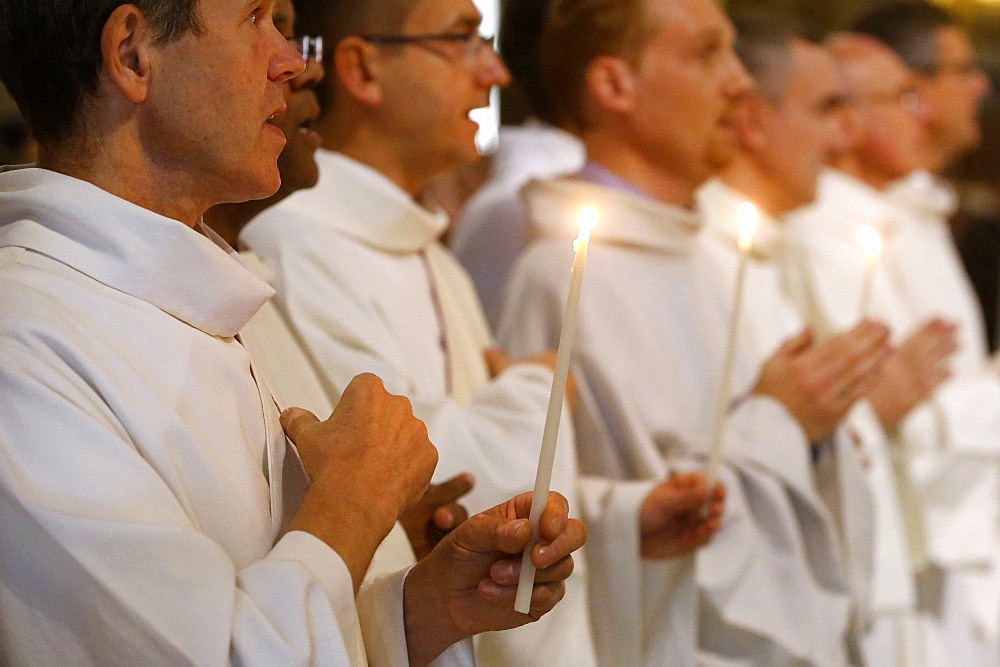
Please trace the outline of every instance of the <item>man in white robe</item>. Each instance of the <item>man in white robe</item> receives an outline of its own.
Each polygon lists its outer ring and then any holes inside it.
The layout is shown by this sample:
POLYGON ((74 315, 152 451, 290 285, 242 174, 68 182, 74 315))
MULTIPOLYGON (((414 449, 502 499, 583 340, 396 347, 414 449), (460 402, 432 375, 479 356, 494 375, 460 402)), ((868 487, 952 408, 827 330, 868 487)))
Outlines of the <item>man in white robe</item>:
MULTIPOLYGON (((737 156, 715 179, 698 190, 699 206, 706 217, 709 243, 717 250, 728 280, 733 281, 739 260, 735 223, 736 209, 746 199, 758 206, 760 217, 746 271, 740 339, 751 341, 761 363, 790 335, 804 327, 804 319, 785 290, 782 269, 784 215, 814 200, 820 169, 829 158, 846 147, 846 136, 841 119, 845 101, 832 59, 822 47, 795 37, 790 29, 764 16, 747 16, 737 21, 737 52, 757 83, 755 92, 743 103, 736 123, 740 146, 737 156)), ((930 393, 932 387, 925 387, 923 395, 893 390, 897 384, 912 382, 908 367, 894 361, 884 365, 869 402, 859 404, 835 435, 841 467, 853 460, 853 449, 858 446, 867 465, 867 483, 861 483, 862 498, 851 497, 850 471, 840 477, 840 487, 834 490, 841 506, 839 517, 849 553, 853 556, 858 619, 857 636, 867 664, 892 664, 892 649, 879 645, 879 638, 892 639, 898 619, 914 610, 915 598, 894 476, 879 415, 906 412, 930 393), (870 491, 874 501, 874 518, 852 510, 851 502, 863 502, 870 491)), ((940 347, 941 363, 947 362, 949 347, 940 347)), ((833 480, 817 477, 821 486, 833 480)))
MULTIPOLYGON (((817 203, 793 217, 788 234, 796 251, 788 254, 792 286, 815 326, 834 332, 858 318, 866 268, 853 236, 859 224, 871 224, 883 234, 884 249, 871 273, 869 314, 889 323, 900 341, 918 331, 953 329, 959 348, 942 371, 951 375, 926 402, 885 425, 896 440, 893 450, 912 563, 918 578, 918 603, 923 619, 908 647, 933 664, 958 664, 972 659, 977 649, 966 586, 948 570, 989 567, 996 537, 1000 414, 1000 384, 995 374, 987 371, 981 333, 969 318, 960 315, 972 301, 966 292, 947 289, 956 284, 957 265, 948 266, 948 253, 941 254, 940 234, 925 234, 929 226, 886 196, 896 182, 924 163, 928 142, 920 126, 927 112, 914 90, 913 75, 890 49, 867 36, 841 35, 830 44, 849 92, 849 146, 823 178, 817 203), (933 284, 925 285, 925 270, 934 275, 933 284), (933 296, 950 291, 944 300, 933 296)), ((933 386, 942 372, 925 368, 933 386)), ((919 352, 909 356, 918 364, 928 356, 919 352)))
MULTIPOLYGON (((318 176, 314 155, 321 137, 312 128, 320 112, 313 88, 324 76, 319 50, 321 43, 305 37, 297 42, 306 47, 307 65, 303 73, 286 82, 283 88, 286 111, 273 122, 285 134, 286 142, 277 162, 281 178, 279 190, 269 198, 216 206, 205 213, 204 222, 231 247, 237 247, 239 230, 258 213, 298 190, 315 186, 318 176)), ((241 329, 239 336, 250 357, 257 379, 269 389, 279 410, 292 406, 302 407, 317 415, 330 415, 334 407, 319 373, 273 301, 267 301, 241 329)), ((471 476, 463 474, 429 489, 415 506, 401 517, 375 553, 365 575, 366 583, 413 565, 418 557, 423 558, 445 534, 467 518, 466 510, 455 501, 472 487, 471 476)), ((382 633, 365 629, 372 625, 372 614, 362 615, 361 619, 368 657, 374 663, 384 663, 382 633)), ((294 39, 294 8, 289 0, 277 0, 272 18, 276 28, 289 39, 294 39)), ((461 664, 472 662, 471 641, 456 645, 434 664, 461 664)), ((272 272, 253 252, 243 251, 239 257, 244 266, 264 281, 274 280, 272 272)), ((366 661, 362 654, 356 662, 360 664, 366 661)))
MULTIPOLYGON (((513 270, 504 297, 499 336, 514 351, 524 353, 550 346, 559 336, 576 214, 583 204, 598 210, 582 290, 574 354, 581 404, 576 416, 581 464, 586 472, 601 470, 627 480, 655 479, 674 470, 703 464, 707 453, 721 377, 731 289, 701 234, 702 220, 692 208, 696 188, 734 154, 731 122, 751 83, 732 50, 733 28, 715 4, 706 0, 663 0, 613 5, 577 0, 555 1, 545 42, 548 79, 588 149, 589 162, 577 177, 530 184, 525 194, 534 234, 542 238, 527 249, 513 270), (619 44, 620 55, 607 55, 607 44, 619 44), (572 37, 578 42, 570 53, 561 49, 572 37), (631 24, 616 13, 643 18, 631 24), (632 42, 625 35, 645 35, 644 41, 632 42)), ((826 437, 866 385, 887 336, 883 328, 868 323, 827 347, 814 347, 807 334, 795 336, 764 364, 741 350, 737 357, 732 407, 725 422, 723 476, 730 491, 722 530, 696 557, 668 572, 657 562, 646 562, 640 603, 607 595, 591 596, 597 615, 636 614, 636 626, 610 641, 634 649, 632 664, 694 664, 697 643, 704 664, 844 664, 852 594, 834 520, 814 481, 810 444, 826 437)))
MULTIPOLYGON (((974 372, 986 363, 986 323, 969 277, 960 260, 949 223, 959 203, 954 189, 943 173, 982 140, 978 109, 991 84, 977 61, 969 39, 958 19, 944 8, 928 3, 895 3, 866 13, 856 23, 853 29, 875 37, 894 50, 914 74, 914 89, 925 108, 922 128, 926 144, 920 168, 890 185, 886 192, 891 202, 899 205, 909 214, 901 220, 895 242, 911 270, 901 276, 905 297, 913 309, 925 317, 944 316, 958 324, 961 341, 956 367, 974 372)), ((981 633, 992 645, 987 656, 975 661, 1000 665, 1000 544, 995 545, 992 574, 963 573, 958 576, 970 579, 962 594, 972 596, 981 633)), ((995 318, 996 312, 987 312, 986 317, 995 318)))
POLYGON ((507 274, 526 243, 526 223, 524 206, 519 195, 520 189, 532 179, 544 179, 574 173, 582 167, 585 159, 584 148, 576 136, 560 128, 539 71, 539 62, 541 34, 549 4, 548 0, 508 0, 504 4, 500 36, 500 52, 511 72, 513 86, 521 91, 530 115, 522 124, 500 126, 497 151, 489 157, 490 171, 488 178, 466 204, 449 237, 449 246, 472 279, 486 315, 493 325, 507 274))
MULTIPOLYGON (((438 240, 446 218, 417 204, 413 198, 433 176, 475 156, 474 125, 467 117, 470 109, 485 103, 490 86, 507 82, 506 69, 476 32, 481 17, 468 0, 401 0, 388 9, 353 7, 353 3, 299 2, 300 24, 323 34, 334 55, 325 95, 333 101, 318 123, 325 149, 317 152, 320 179, 316 189, 297 193, 248 224, 240 238, 273 268, 282 308, 336 392, 357 372, 376 372, 392 390, 406 395, 442 453, 439 472, 442 477, 468 469, 478 482, 465 501, 473 511, 532 485, 552 378, 550 354, 533 363, 510 364, 503 353, 491 348, 492 339, 468 277, 438 240)), ((635 563, 641 536, 655 542, 674 527, 674 518, 692 528, 680 531, 681 548, 690 549, 706 539, 717 524, 717 512, 703 521, 689 520, 708 493, 691 479, 655 484, 612 486, 602 480, 581 480, 577 476, 571 432, 564 427, 552 486, 576 500, 578 484, 592 483, 597 489, 578 498, 590 505, 582 510, 598 537, 600 558, 619 560, 622 584, 638 589, 635 563)), ((582 561, 559 610, 535 628, 479 637, 478 659, 485 664, 597 664, 586 602, 586 567, 582 561)))
MULTIPOLYGON (((387 394, 376 377, 359 377, 329 420, 322 422, 301 409, 279 414, 235 334, 273 292, 201 232, 201 214, 216 203, 269 195, 279 187, 275 160, 285 138, 266 118, 282 111, 282 85, 306 66, 302 57, 273 25, 271 5, 248 11, 219 0, 192 3, 110 4, 104 21, 27 1, 3 4, 0 76, 30 120, 40 148, 40 166, 0 174, 0 387, 5 399, 0 425, 0 515, 4 528, 0 541, 0 662, 7 664, 354 664, 362 653, 354 598, 372 553, 402 510, 423 492, 437 455, 405 399, 387 394), (312 484, 296 503, 290 482, 304 483, 303 471, 312 484), (78 61, 81 52, 97 54, 92 63, 78 61)), ((541 568, 531 618, 509 611, 516 565, 498 565, 498 552, 516 554, 528 541, 527 496, 463 524, 424 562, 363 589, 357 605, 378 612, 384 664, 424 664, 468 633, 522 624, 556 603, 571 565, 566 556, 583 542, 583 530, 555 495, 549 500, 546 551, 533 554, 541 568)))

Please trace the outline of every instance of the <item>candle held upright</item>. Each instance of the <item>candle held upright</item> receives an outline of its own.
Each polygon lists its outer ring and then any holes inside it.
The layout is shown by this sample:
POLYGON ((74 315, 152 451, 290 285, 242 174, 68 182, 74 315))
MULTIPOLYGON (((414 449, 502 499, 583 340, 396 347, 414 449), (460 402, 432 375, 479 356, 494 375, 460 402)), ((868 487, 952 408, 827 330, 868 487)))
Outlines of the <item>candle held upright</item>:
POLYGON ((722 454, 723 429, 730 401, 731 385, 737 334, 742 304, 743 286, 747 261, 758 222, 757 210, 748 202, 743 202, 737 209, 736 221, 739 256, 733 294, 733 305, 731 314, 720 383, 716 400, 716 407, 709 450, 709 459, 706 474, 707 488, 712 489, 718 480, 722 454))
POLYGON ((568 377, 569 365, 575 334, 576 321, 583 276, 588 252, 590 233, 598 218, 596 208, 584 207, 579 212, 580 233, 574 244, 575 252, 566 306, 562 323, 552 386, 548 405, 534 487, 530 518, 533 533, 531 540, 523 552, 521 569, 514 607, 520 614, 529 612, 536 569, 530 558, 530 554, 539 537, 539 519, 545 507, 550 488, 556 443, 568 377))

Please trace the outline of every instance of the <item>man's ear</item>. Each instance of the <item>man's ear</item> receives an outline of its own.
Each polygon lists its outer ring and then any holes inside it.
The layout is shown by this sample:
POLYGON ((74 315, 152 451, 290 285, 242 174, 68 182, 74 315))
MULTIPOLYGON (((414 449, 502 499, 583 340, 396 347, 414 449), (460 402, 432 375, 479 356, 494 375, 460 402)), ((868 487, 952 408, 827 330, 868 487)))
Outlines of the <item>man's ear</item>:
POLYGON ((154 36, 143 14, 135 5, 125 4, 117 7, 105 23, 101 37, 101 50, 104 72, 112 86, 120 90, 126 99, 135 104, 143 102, 147 98, 150 75, 150 47, 154 40, 154 36))
POLYGON ((597 106, 619 112, 631 111, 635 104, 635 77, 631 66, 623 58, 612 56, 599 56, 590 63, 585 73, 585 81, 589 96, 593 99, 597 106))
POLYGON ((367 106, 378 106, 384 97, 380 77, 380 69, 379 52, 375 47, 360 37, 348 35, 335 46, 333 57, 333 69, 341 88, 354 99, 367 106))

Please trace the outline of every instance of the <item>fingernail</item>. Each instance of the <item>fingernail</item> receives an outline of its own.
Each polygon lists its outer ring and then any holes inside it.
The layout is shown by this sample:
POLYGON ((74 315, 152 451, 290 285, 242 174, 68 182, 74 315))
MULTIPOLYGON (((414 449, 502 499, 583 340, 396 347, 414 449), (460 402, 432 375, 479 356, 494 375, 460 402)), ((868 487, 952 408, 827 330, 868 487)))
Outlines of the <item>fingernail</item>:
POLYGON ((548 561, 551 555, 552 551, 551 547, 547 546, 542 547, 537 547, 537 553, 538 559, 544 563, 548 563, 548 561))
POLYGON ((495 564, 493 573, 495 579, 501 582, 516 581, 517 578, 514 573, 515 569, 515 563, 508 561, 500 561, 495 564))

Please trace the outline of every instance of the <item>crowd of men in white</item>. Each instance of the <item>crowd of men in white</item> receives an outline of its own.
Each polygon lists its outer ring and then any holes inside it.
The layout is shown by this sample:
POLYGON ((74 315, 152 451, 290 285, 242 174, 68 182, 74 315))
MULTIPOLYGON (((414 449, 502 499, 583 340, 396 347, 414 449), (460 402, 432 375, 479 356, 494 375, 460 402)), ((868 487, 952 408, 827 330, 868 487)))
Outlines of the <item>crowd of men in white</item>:
POLYGON ((135 0, 101 0, 97 9, 8 0, 0 8, 0 76, 34 130, 40 161, 0 174, 0 664, 872 665, 1000 665, 1000 373, 987 355, 982 318, 950 238, 956 195, 940 174, 980 141, 976 111, 989 86, 956 19, 926 1, 892 3, 818 44, 770 14, 727 16, 714 0, 507 0, 501 31, 505 54, 537 117, 502 131, 488 178, 453 219, 422 201, 441 176, 477 159, 471 112, 512 75, 478 30, 482 18, 470 0, 135 0), (532 557, 538 568, 530 615, 512 609, 534 478, 582 205, 596 209, 553 482, 532 557), (742 295, 718 486, 704 479, 738 283, 742 295), (749 252, 737 246, 736 210, 748 200, 760 216, 749 252), (855 238, 862 224, 877 229, 884 244, 877 258, 864 256, 855 238))

